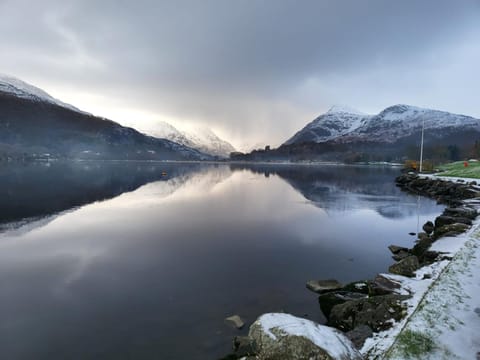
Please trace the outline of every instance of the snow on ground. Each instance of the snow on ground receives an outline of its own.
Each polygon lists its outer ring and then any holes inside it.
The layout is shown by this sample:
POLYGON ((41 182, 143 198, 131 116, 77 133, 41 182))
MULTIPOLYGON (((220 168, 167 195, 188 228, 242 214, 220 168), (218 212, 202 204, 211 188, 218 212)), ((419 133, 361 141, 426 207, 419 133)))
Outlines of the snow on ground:
POLYGON ((333 328, 317 324, 309 320, 296 317, 292 315, 281 313, 268 313, 263 315, 257 320, 260 324, 265 333, 275 340, 278 338, 272 331, 274 329, 286 335, 299 336, 306 338, 329 353, 331 357, 335 359, 352 358, 356 358, 357 351, 341 332, 333 328))
MULTIPOLYGON (((409 293, 413 295, 407 302, 407 316, 387 331, 379 333, 367 340, 361 351, 367 359, 389 359, 393 360, 416 359, 480 359, 480 220, 476 220, 471 229, 466 233, 456 237, 447 237, 439 239, 432 245, 431 250, 446 253, 454 258, 450 261, 441 261, 420 269, 416 273, 416 277, 411 279, 389 274, 384 275, 401 283, 403 293, 409 293), (428 278, 424 279, 425 274, 428 278)), ((480 203, 476 198, 464 202, 480 210, 480 203)), ((443 178, 452 181, 463 180, 467 182, 473 180, 466 178, 443 178)), ((442 178, 431 175, 427 177, 442 178)))
POLYGON ((444 250, 449 247, 447 243, 442 244, 442 240, 449 242, 453 249, 458 248, 455 239, 463 245, 456 253, 452 261, 448 264, 423 298, 417 309, 410 318, 392 347, 387 354, 386 359, 406 359, 410 358, 421 359, 478 359, 480 352, 480 244, 480 231, 477 224, 474 231, 461 238, 440 239, 437 247, 435 242, 432 250, 444 250))

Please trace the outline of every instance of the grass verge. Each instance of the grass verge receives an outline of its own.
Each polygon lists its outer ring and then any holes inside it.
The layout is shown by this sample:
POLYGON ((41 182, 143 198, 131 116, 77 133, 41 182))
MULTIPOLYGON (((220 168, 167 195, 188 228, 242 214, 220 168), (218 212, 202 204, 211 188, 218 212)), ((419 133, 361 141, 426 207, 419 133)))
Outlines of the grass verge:
POLYGON ((423 333, 418 332, 409 330, 405 330, 398 336, 397 340, 397 344, 400 351, 407 357, 411 357, 415 358, 433 351, 435 347, 434 341, 427 335, 423 333))
POLYGON ((468 166, 466 168, 463 161, 458 161, 460 162, 455 162, 443 165, 438 168, 443 171, 437 174, 440 176, 460 177, 480 179, 480 162, 468 162, 468 166))

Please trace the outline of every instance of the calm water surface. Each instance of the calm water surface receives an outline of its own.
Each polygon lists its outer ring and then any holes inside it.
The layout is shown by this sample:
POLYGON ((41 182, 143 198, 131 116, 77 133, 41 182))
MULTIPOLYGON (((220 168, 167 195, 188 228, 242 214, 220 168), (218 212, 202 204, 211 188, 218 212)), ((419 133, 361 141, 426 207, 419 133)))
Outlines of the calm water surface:
POLYGON ((265 311, 285 311, 321 322, 325 320, 319 309, 316 296, 304 287, 308 279, 334 278, 345 282, 369 278, 385 270, 392 262, 387 246, 392 243, 409 246, 414 239, 407 234, 443 210, 430 200, 401 193, 394 185, 396 169, 322 166, 254 166, 142 163, 83 163, 0 165, 0 359, 215 359, 230 352, 232 336, 247 332, 230 329, 222 320, 227 316, 238 313, 248 324, 265 311))

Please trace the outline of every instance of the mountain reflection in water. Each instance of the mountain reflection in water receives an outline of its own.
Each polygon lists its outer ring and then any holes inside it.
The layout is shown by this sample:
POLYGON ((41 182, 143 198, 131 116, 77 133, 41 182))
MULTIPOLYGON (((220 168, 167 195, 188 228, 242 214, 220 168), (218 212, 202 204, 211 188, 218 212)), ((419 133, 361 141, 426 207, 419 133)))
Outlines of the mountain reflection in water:
POLYGON ((249 325, 261 312, 284 311, 323 322, 315 294, 305 289, 305 281, 317 278, 335 278, 344 282, 368 278, 385 270, 392 260, 387 249, 388 244, 411 245, 410 231, 416 231, 417 224, 435 217, 442 209, 433 202, 404 194, 395 187, 393 180, 399 170, 384 168, 294 166, 119 162, 74 162, 22 165, 4 163, 0 169, 0 312, 0 359, 94 358, 111 359, 215 359, 229 352, 232 336, 245 333, 248 329, 232 330, 222 322, 225 317, 238 313, 249 325))

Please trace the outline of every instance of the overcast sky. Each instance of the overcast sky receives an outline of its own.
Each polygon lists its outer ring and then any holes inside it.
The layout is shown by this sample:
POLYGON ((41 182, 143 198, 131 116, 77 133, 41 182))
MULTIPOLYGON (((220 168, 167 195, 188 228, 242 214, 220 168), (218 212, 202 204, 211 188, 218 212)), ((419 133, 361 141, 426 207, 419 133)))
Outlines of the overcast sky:
POLYGON ((190 0, 153 1, 50 0, 42 1, 0 0, 0 72, 14 76, 40 87, 56 97, 82 109, 128 125, 146 129, 160 119, 179 127, 207 125, 238 147, 256 143, 278 145, 307 123, 334 104, 344 104, 372 114, 390 105, 404 103, 471 115, 480 118, 480 0, 396 0, 309 1, 305 0, 190 0))

